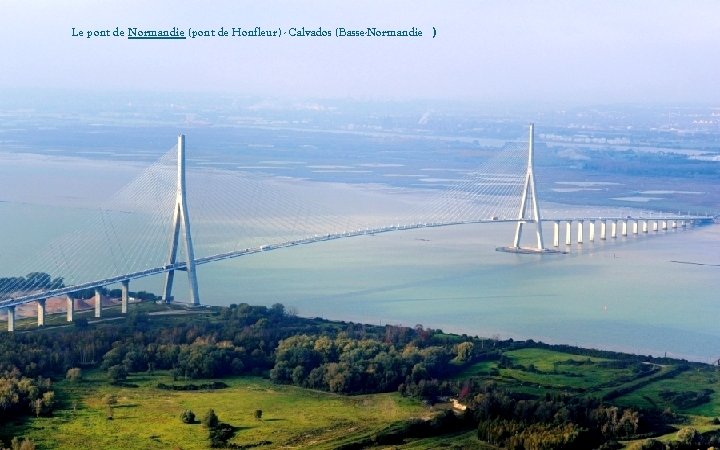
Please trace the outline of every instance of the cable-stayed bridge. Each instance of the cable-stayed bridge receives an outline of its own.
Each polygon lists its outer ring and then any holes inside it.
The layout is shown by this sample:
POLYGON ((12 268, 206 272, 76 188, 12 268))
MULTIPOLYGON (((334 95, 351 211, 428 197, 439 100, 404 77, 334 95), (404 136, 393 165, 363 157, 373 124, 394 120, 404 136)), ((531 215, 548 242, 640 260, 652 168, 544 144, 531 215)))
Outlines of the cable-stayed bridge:
POLYGON ((180 135, 178 144, 123 188, 88 220, 78 223, 76 231, 49 243, 41 251, 15 264, 15 276, 0 278, 0 308, 7 309, 8 329, 14 330, 16 306, 36 302, 38 325, 44 325, 46 299, 53 297, 65 297, 67 301, 67 320, 73 320, 73 293, 94 289, 95 317, 102 316, 101 288, 118 284, 121 288, 121 312, 127 312, 130 280, 165 274, 163 297, 166 302, 173 301, 172 290, 176 272, 185 272, 188 278, 190 304, 200 305, 200 290, 197 282, 196 265, 286 248, 363 235, 450 225, 508 222, 516 225, 510 246, 497 248, 503 251, 540 254, 561 253, 572 244, 645 234, 714 220, 709 216, 630 212, 617 209, 588 214, 558 210, 541 212, 535 185, 533 129, 531 125, 528 141, 508 143, 476 170, 444 190, 386 192, 358 190, 348 186, 260 176, 239 172, 215 170, 185 171, 185 137, 180 135), (547 245, 542 233, 542 221, 553 223, 552 245, 547 245), (531 234, 530 245, 523 245, 523 234, 531 227, 531 234))

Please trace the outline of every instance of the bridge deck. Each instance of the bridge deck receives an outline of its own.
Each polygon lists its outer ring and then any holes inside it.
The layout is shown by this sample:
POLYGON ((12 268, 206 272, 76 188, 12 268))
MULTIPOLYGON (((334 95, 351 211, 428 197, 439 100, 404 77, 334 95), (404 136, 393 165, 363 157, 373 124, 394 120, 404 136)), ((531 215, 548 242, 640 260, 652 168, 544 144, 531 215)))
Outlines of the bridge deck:
MULTIPOLYGON (((532 223, 534 220, 506 219, 486 219, 481 220, 429 223, 421 223, 406 225, 398 225, 331 234, 318 235, 311 237, 217 254, 195 259, 197 265, 285 248, 322 242, 365 235, 371 235, 397 231, 471 224, 492 223, 515 223, 519 222, 532 223)), ((11 307, 47 298, 65 295, 82 290, 95 288, 176 270, 186 270, 187 262, 176 263, 120 275, 61 288, 27 294, 0 301, 0 307, 11 307)), ((628 217, 584 217, 562 218, 543 218, 542 222, 550 222, 559 221, 566 222, 607 220, 612 221, 656 221, 673 221, 690 221, 704 223, 715 221, 713 216, 652 216, 628 217)))

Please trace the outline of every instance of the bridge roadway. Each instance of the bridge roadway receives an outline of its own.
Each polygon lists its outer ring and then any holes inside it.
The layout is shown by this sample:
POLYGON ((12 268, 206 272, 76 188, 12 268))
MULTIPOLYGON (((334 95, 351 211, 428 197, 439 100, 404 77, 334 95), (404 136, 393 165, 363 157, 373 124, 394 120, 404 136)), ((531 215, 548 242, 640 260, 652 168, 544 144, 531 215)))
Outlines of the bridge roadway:
MULTIPOLYGON (((364 235, 372 235, 396 231, 472 224, 491 223, 518 223, 520 219, 492 219, 443 222, 418 223, 407 225, 397 225, 375 228, 370 228, 340 233, 317 235, 307 238, 243 249, 194 259, 197 265, 290 247, 364 235)), ((19 305, 31 302, 41 302, 44 314, 44 300, 51 297, 58 297, 82 290, 97 288, 117 283, 123 283, 125 289, 123 295, 127 295, 127 283, 131 280, 159 274, 174 270, 182 271, 186 269, 187 262, 175 263, 79 284, 25 295, 0 301, 0 308, 13 308, 19 305)), ((710 223, 717 219, 712 216, 682 216, 678 215, 658 216, 653 215, 636 217, 584 217, 562 218, 543 218, 542 222, 555 222, 555 240, 554 245, 558 247, 558 225, 561 221, 568 224, 566 244, 569 244, 570 223, 575 222, 579 224, 579 238, 578 243, 582 243, 582 223, 587 222, 593 224, 598 221, 603 224, 609 221, 616 223, 621 221, 637 223, 633 234, 638 234, 637 224, 641 222, 645 224, 643 231, 647 233, 649 221, 655 223, 654 231, 658 231, 658 222, 673 222, 674 229, 679 221, 684 227, 686 223, 710 223)), ((99 304, 96 308, 96 316, 99 317, 99 304)), ((126 307, 127 298, 122 298, 126 307)), ((522 220, 528 223, 535 222, 530 220, 522 220)), ((72 315, 68 313, 68 320, 71 320, 72 315)))

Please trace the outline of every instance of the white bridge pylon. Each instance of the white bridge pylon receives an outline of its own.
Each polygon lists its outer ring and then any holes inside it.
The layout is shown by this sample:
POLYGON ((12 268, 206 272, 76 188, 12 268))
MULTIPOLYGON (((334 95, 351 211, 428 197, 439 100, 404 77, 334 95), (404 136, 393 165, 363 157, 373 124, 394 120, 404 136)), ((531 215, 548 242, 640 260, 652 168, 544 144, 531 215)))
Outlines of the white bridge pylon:
POLYGON ((170 303, 173 299, 172 290, 177 257, 180 231, 182 227, 184 248, 187 261, 184 269, 188 276, 190 303, 195 306, 200 304, 196 271, 196 266, 186 196, 185 155, 185 135, 179 134, 177 148, 178 153, 177 170, 177 187, 173 221, 172 225, 169 255, 166 266, 170 269, 166 272, 163 294, 163 300, 170 303))
POLYGON ((534 124, 530 124, 529 129, 528 154, 527 165, 518 218, 512 246, 508 247, 500 247, 496 250, 505 252, 518 253, 562 253, 557 251, 544 248, 541 216, 538 201, 534 172, 534 124), (535 223, 535 232, 537 244, 536 247, 522 247, 521 244, 524 224, 535 223))

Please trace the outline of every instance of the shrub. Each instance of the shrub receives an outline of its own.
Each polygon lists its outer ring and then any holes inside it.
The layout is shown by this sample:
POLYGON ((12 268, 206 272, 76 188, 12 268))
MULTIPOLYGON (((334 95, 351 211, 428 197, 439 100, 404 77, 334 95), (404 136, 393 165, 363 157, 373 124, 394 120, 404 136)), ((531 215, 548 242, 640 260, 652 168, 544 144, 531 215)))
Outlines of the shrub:
POLYGON ((127 379, 128 373, 124 365, 118 364, 120 365, 114 365, 109 368, 107 373, 109 378, 112 383, 117 383, 123 381, 127 379))
POLYGON ((219 423, 219 419, 217 415, 215 413, 213 409, 211 409, 207 411, 202 420, 202 424, 208 428, 212 429, 217 427, 219 423))
POLYGON ((117 401, 117 396, 113 394, 106 394, 103 398, 103 403, 110 406, 117 404, 118 400, 117 401))
POLYGON ((665 450, 666 446, 661 442, 655 439, 646 439, 643 441, 634 443, 627 447, 628 450, 665 450))
POLYGON ((184 410, 181 414, 181 419, 183 423, 187 424, 191 424, 195 423, 195 415, 192 410, 184 410))
POLYGON ((211 448, 223 448, 227 446, 227 441, 232 438, 234 434, 234 430, 232 426, 228 424, 224 423, 218 423, 217 425, 209 430, 209 438, 211 442, 211 448))

